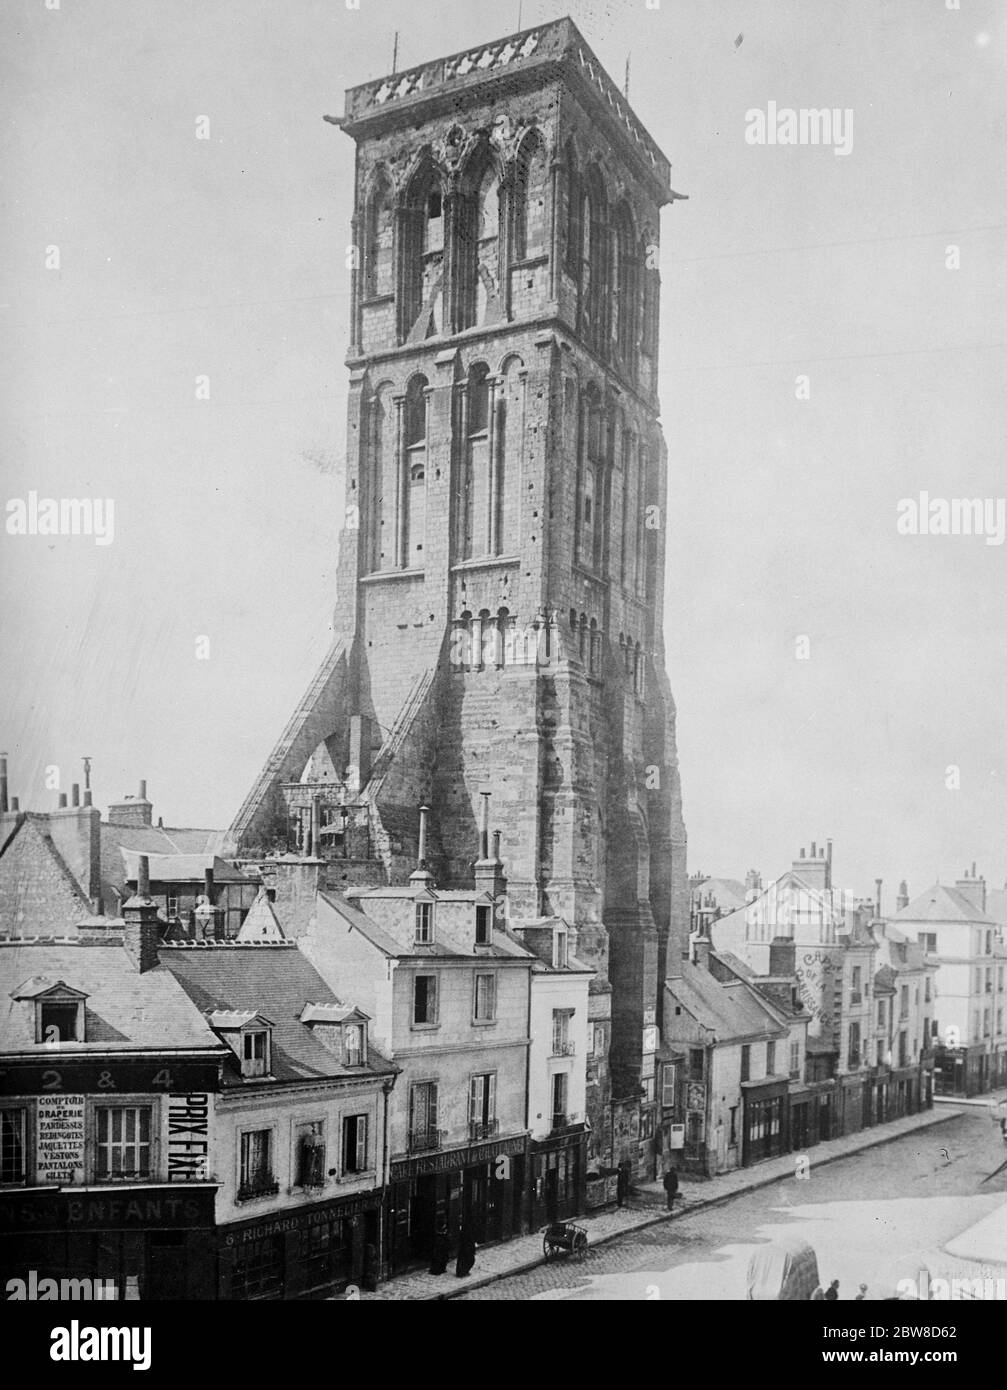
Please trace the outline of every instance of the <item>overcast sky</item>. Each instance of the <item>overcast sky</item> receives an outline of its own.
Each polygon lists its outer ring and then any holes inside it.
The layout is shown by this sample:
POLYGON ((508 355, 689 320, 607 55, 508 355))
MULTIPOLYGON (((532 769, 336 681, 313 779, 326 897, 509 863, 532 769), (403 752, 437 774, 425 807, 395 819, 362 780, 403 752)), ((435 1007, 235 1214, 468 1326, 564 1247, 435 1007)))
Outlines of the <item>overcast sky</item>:
MULTIPOLYGON (((860 891, 883 875, 887 905, 903 874, 914 893, 974 860, 999 887, 1007 874, 1007 549, 970 536, 900 536, 896 508, 903 497, 1002 497, 1006 492, 1007 10, 988 0, 749 0, 614 0, 609 4, 523 0, 523 27, 569 13, 620 86, 631 53, 630 101, 673 163, 672 184, 690 197, 664 213, 661 408, 671 456, 667 630, 692 868, 718 874, 779 873, 810 839, 834 838, 837 878, 860 891), (851 150, 746 143, 746 113, 769 106, 850 110, 851 150)), ((0 377, 3 495, 114 498, 115 541, 1 535, 0 739, 12 756, 12 791, 36 810, 56 804, 44 768, 59 765, 65 790, 91 754, 96 802, 104 806, 143 778, 165 823, 227 826, 329 644, 342 483, 352 142, 321 117, 342 111, 345 88, 389 71, 396 28, 400 69, 518 29, 517 0, 359 0, 121 0, 4 1, 0 16, 4 233, 0 292, 7 348, 0 377)))

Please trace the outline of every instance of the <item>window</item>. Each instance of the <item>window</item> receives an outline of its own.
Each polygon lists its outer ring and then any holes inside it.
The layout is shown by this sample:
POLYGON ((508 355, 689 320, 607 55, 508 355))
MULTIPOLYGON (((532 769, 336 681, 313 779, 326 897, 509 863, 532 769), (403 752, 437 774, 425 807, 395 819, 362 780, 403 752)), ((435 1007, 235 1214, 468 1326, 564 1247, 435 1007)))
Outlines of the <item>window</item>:
POLYGON ((554 940, 554 967, 560 969, 567 967, 569 958, 568 943, 568 933, 564 932, 556 932, 554 940))
POLYGON ((473 1018, 477 1021, 482 1022, 490 1022, 495 1020, 496 991, 496 978, 494 974, 476 973, 475 979, 473 1018))
POLYGON ((514 259, 529 259, 544 253, 547 249, 546 196, 548 181, 548 166, 544 146, 537 132, 532 132, 523 143, 518 157, 513 189, 513 209, 512 242, 514 259))
POLYGON ((482 1140, 491 1136, 497 1128, 495 1111, 496 1073, 475 1074, 470 1077, 469 1102, 469 1115, 470 1137, 474 1140, 482 1140))
POLYGON ((991 1011, 988 1007, 983 1010, 983 1036, 987 1037, 991 1035, 991 1011))
POLYGON ((488 945, 491 941, 491 916, 492 910, 489 905, 477 905, 475 912, 475 941, 477 945, 488 945))
POLYGON ((900 1020, 906 1020, 909 1016, 909 988, 907 984, 900 987, 900 1020))
POLYGON ((297 1126, 295 1133, 295 1164, 296 1184, 302 1187, 323 1187, 325 1179, 325 1157, 324 1124, 321 1120, 303 1123, 297 1126))
POLYGON ((923 946, 926 952, 934 954, 937 952, 937 933, 918 933, 918 943, 923 946))
POLYGON ((852 968, 851 993, 851 1005, 860 1004, 862 997, 862 969, 859 965, 852 968))
POLYGON ((593 1024, 591 1031, 591 1055, 595 1058, 603 1058, 605 1054, 605 1029, 603 1024, 593 1024))
POLYGON ((552 1129, 564 1128, 570 1122, 567 1109, 568 1103, 568 1075, 565 1071, 555 1074, 552 1079, 552 1129))
POLYGON ((78 1036, 79 1007, 76 1001, 59 1000, 39 1001, 37 1019, 38 1034, 36 1042, 84 1041, 82 1037, 78 1036))
POLYGON ((789 1071, 791 1079, 800 1079, 800 1042, 796 1039, 791 1039, 789 1049, 789 1071))
POLYGON ((416 975, 414 980, 413 1025, 433 1025, 438 1022, 437 975, 416 975))
POLYGON ((998 1035, 1002 1035, 1004 1030, 1003 1027, 1003 1008, 998 1008, 996 1016, 996 1030, 998 1035))
POLYGON ((365 1057, 365 1030, 363 1024, 351 1024, 344 1027, 344 1063, 347 1067, 364 1065, 365 1057))
POLYGON ((438 1093, 436 1082, 423 1082, 414 1084, 410 1089, 409 1142, 411 1149, 438 1148, 440 1137, 437 1128, 438 1093))
POLYGON ((676 1075, 677 1069, 674 1063, 667 1063, 662 1066, 662 1107, 673 1110, 676 1102, 676 1075))
POLYGON ((746 1044, 742 1046, 741 1050, 740 1069, 740 1079, 743 1083, 750 1079, 750 1062, 751 1046, 746 1044))
POLYGON ((925 1002, 931 1002, 932 996, 932 980, 930 975, 928 974, 925 980, 924 998, 925 1002))
POLYGON ((382 171, 378 177, 367 204, 365 238, 364 299, 391 294, 393 287, 393 216, 391 188, 382 171))
POLYGON ((985 934, 985 954, 992 954, 992 932, 988 930, 985 934))
POLYGON ((851 1022, 849 1026, 848 1041, 848 1066, 852 1068, 860 1067, 860 1022, 851 1022))
POLYGON ((243 1076, 248 1077, 264 1076, 268 1074, 268 1035, 266 1030, 255 1030, 242 1033, 241 1067, 243 1076))
POLYGON ((433 902, 418 902, 415 908, 415 931, 414 940, 415 944, 429 944, 433 942, 433 902))
POLYGON ((732 1106, 729 1112, 730 1118, 729 1141, 729 1146, 733 1147, 737 1145, 737 1116, 738 1106, 732 1106))
POLYGON ((573 1054, 573 1045, 569 1037, 570 1019, 573 1011, 565 1010, 553 1010, 553 1031, 552 1056, 564 1056, 573 1054))
POLYGON ((15 1184, 24 1182, 26 1178, 26 1111, 22 1108, 5 1108, 0 1111, 0 1184, 15 1184))
POLYGON ((356 1114, 343 1117, 342 1167, 345 1173, 359 1174, 367 1171, 369 1166, 368 1138, 369 1118, 367 1114, 356 1114))
POLYGON ((400 339, 404 342, 415 332, 420 339, 442 331, 444 218, 441 191, 435 170, 428 160, 416 172, 405 194, 402 227, 402 269, 401 292, 398 298, 398 327, 400 339))
POLYGON ((691 1080, 703 1080, 705 1072, 705 1061, 704 1050, 700 1048, 690 1049, 689 1056, 689 1075, 691 1080))
POLYGON ((151 1106, 101 1107, 96 1108, 96 1156, 95 1175, 97 1179, 124 1179, 147 1178, 151 1177, 151 1106))
POLYGON ((774 1040, 767 1041, 766 1054, 766 1072, 767 1076, 775 1075, 776 1044, 774 1040))
POLYGON ((885 1026, 885 1000, 880 998, 877 1002, 877 1027, 883 1029, 885 1026))
POLYGON ((907 1034, 905 1030, 901 1030, 898 1036, 898 1067, 906 1067, 908 1063, 908 1049, 907 1034))
POLYGON ((270 1128, 243 1132, 240 1137, 240 1166, 238 1200, 252 1197, 275 1194, 279 1190, 273 1176, 273 1133, 270 1128))

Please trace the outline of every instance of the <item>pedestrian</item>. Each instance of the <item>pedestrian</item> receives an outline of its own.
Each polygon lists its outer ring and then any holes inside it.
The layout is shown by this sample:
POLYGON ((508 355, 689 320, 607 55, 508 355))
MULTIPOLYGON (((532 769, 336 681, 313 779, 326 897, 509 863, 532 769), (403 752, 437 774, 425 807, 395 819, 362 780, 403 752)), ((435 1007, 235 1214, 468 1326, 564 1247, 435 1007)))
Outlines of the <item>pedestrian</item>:
POLYGON ((837 1301, 839 1296, 838 1293, 839 1283, 839 1279, 834 1279, 824 1294, 825 1301, 837 1301))
POLYGON ((868 1286, 865 1282, 859 1285, 859 1290, 854 1301, 863 1301, 866 1297, 868 1286))
POLYGON ((628 1197, 630 1188, 630 1182, 632 1171, 632 1165, 629 1159, 623 1159, 617 1166, 618 1181, 617 1192, 617 1205, 621 1208, 628 1197))
POLYGON ((476 1243, 470 1227, 467 1223, 461 1228, 456 1262, 455 1273, 457 1277, 466 1277, 472 1269, 475 1262, 476 1252, 476 1243))
POLYGON ((367 1243, 364 1248, 362 1273, 361 1282, 364 1290, 372 1292, 376 1290, 378 1283, 379 1265, 376 1246, 372 1243, 367 1243))
POLYGON ((432 1246, 431 1262, 429 1272, 434 1275, 441 1275, 445 1273, 450 1257, 450 1240, 446 1226, 441 1224, 436 1231, 432 1246))
POLYGON ((826 1295, 820 1284, 813 1291, 811 1297, 811 1301, 822 1301, 826 1295))
POLYGON ((674 1202, 678 1194, 679 1182, 677 1172, 674 1166, 670 1166, 664 1176, 663 1183, 666 1195, 667 1209, 673 1211, 674 1202))

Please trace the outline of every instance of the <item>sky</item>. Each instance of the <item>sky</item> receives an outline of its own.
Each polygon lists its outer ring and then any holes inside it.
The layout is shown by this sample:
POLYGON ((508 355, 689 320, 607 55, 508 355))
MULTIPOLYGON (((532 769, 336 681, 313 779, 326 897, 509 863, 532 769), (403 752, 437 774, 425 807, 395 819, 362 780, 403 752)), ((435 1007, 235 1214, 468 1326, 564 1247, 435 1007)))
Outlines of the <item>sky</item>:
POLYGON ((672 162, 672 186, 689 197, 665 211, 662 229, 662 417, 669 448, 667 639, 692 871, 776 877, 810 840, 834 839, 836 880, 865 893, 882 876, 886 908, 904 876, 914 894, 974 861, 997 887, 1007 878, 1007 548, 981 536, 899 534, 898 505, 905 498, 1004 498, 1007 427, 1007 183, 1007 9, 983 0, 650 0, 415 3, 409 0, 184 0, 6 0, 0 12, 0 163, 4 176, 0 303, 7 349, 0 370, 0 498, 112 498, 115 537, 0 535, 0 734, 22 808, 47 809, 75 781, 88 754, 97 805, 134 791, 141 776, 164 823, 227 826, 329 645, 342 500, 353 142, 321 116, 342 112, 344 89, 388 72, 398 30, 398 70, 517 30, 569 13, 620 86, 630 59, 630 103, 672 162), (751 113, 771 106, 844 111, 847 146, 750 143, 751 113))

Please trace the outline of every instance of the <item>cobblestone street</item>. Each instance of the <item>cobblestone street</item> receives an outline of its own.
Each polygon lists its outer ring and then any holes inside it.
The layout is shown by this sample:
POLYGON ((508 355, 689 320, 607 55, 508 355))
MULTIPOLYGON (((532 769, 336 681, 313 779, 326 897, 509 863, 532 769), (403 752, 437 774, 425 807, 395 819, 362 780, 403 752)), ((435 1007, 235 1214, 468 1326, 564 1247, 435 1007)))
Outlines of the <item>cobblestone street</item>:
POLYGON ((1007 1170, 984 1182, 1007 1158, 1007 1150, 984 1109, 971 1109, 934 1128, 820 1167, 813 1163, 807 1181, 790 1177, 706 1209, 621 1236, 590 1252, 585 1262, 544 1264, 461 1295, 463 1299, 743 1299, 748 1259, 756 1244, 783 1230, 797 1230, 815 1246, 822 1280, 840 1279, 840 1299, 852 1298, 860 1281, 892 1281, 903 1276, 919 1254, 936 1248, 1006 1201, 1007 1170))

